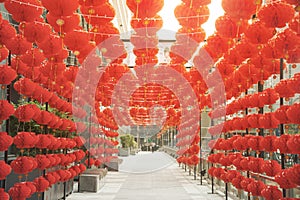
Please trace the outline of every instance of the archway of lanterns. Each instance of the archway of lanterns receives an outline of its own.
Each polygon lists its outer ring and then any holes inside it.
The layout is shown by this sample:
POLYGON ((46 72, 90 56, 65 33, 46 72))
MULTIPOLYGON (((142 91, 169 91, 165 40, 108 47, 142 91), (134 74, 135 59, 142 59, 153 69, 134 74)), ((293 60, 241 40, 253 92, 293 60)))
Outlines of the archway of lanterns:
MULTIPOLYGON (((42 128, 37 132, 19 129, 15 136, 8 131, 1 133, 0 150, 7 151, 12 142, 22 154, 10 165, 1 161, 1 179, 5 179, 12 169, 17 174, 27 174, 37 168, 42 171, 57 165, 61 170, 46 173, 33 181, 16 183, 8 192, 13 199, 21 196, 27 198, 37 192, 43 192, 53 184, 68 181, 85 170, 85 164, 77 164, 87 155, 86 164, 99 166, 115 158, 119 125, 115 120, 111 107, 114 86, 130 70, 123 62, 127 55, 123 43, 120 39, 118 29, 113 25, 112 20, 117 12, 107 0, 96 1, 90 0, 40 0, 1 0, 9 14, 15 22, 11 23, 1 16, 0 25, 1 61, 6 60, 1 66, 0 83, 5 91, 13 87, 24 99, 14 108, 5 94, 1 96, 0 109, 0 118, 3 122, 13 115, 17 118, 19 124, 32 122, 42 128), (86 57, 96 48, 98 53, 93 63, 100 66, 105 66, 100 80, 93 80, 94 76, 89 71, 89 63, 85 63, 86 57), (75 79, 87 82, 74 89, 84 98, 72 105, 75 79), (35 148, 55 152, 50 154, 37 153, 33 156, 28 156, 31 149, 35 148), (88 93, 91 83, 97 81, 95 96, 88 93), (87 139, 89 144, 87 153, 81 149, 87 139), (27 97, 30 103, 23 101, 27 97), (90 111, 95 109, 95 114, 90 111)), ((280 98, 291 98, 299 92, 299 73, 289 79, 281 80, 275 87, 262 90, 254 94, 245 95, 246 91, 256 84, 262 85, 271 75, 275 78, 287 64, 299 63, 300 54, 299 33, 299 4, 298 0, 266 1, 223 0, 222 4, 225 14, 216 20, 216 33, 206 38, 201 51, 196 50, 206 37, 201 25, 208 20, 210 0, 183 0, 173 11, 181 26, 176 35, 176 41, 171 48, 169 67, 181 74, 191 86, 197 98, 198 109, 213 108, 210 114, 212 119, 220 118, 224 114, 230 116, 248 108, 259 108, 273 104, 280 98), (219 87, 222 83, 225 87, 226 100, 236 99, 227 105, 218 106, 222 99, 214 99, 220 92, 219 87), (203 49, 215 63, 207 63, 203 58, 203 49), (183 66, 192 59, 195 66, 188 70, 183 66), (219 73, 223 81, 216 81, 219 73)), ((237 150, 246 152, 247 150, 273 152, 279 149, 282 154, 299 154, 299 135, 263 136, 262 129, 272 129, 283 124, 299 124, 299 103, 288 105, 281 105, 275 112, 265 113, 260 112, 235 118, 209 128, 210 135, 260 128, 260 135, 237 135, 228 139, 220 139, 215 142, 214 150, 219 152, 207 158, 214 166, 209 169, 210 176, 220 179, 256 196, 262 196, 268 199, 278 199, 287 194, 282 189, 296 188, 299 183, 299 163, 285 170, 276 160, 265 161, 257 157, 244 157, 244 153, 233 153, 237 150), (251 178, 243 176, 244 171, 265 174, 274 178, 279 187, 271 186, 251 178), (226 170, 223 166, 235 166, 236 170, 226 170), (258 170, 255 166, 262 166, 258 170)), ((191 166, 197 166, 199 162, 199 125, 192 120, 181 121, 182 109, 179 101, 172 91, 162 85, 148 83, 135 90, 128 102, 130 106, 129 113, 135 124, 146 125, 151 122, 150 108, 156 105, 164 106, 167 115, 164 127, 175 127, 181 124, 178 135, 178 162, 191 166)), ((126 4, 133 14, 130 24, 135 31, 130 40, 134 47, 133 53, 137 56, 134 69, 144 65, 151 67, 159 65, 157 57, 159 40, 156 33, 162 26, 163 21, 158 12, 163 8, 163 1, 157 0, 127 0, 126 4)), ((0 189, 1 194, 7 198, 8 194, 0 189)), ((127 125, 128 121, 124 120, 122 124, 127 125)))

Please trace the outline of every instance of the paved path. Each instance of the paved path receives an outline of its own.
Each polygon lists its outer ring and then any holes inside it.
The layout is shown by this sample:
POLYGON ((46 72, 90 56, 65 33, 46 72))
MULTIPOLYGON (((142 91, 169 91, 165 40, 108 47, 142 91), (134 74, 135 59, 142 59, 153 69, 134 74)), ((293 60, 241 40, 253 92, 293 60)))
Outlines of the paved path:
POLYGON ((109 172, 106 178, 106 182, 102 189, 97 193, 73 193, 67 200, 80 200, 84 199, 89 200, 213 200, 225 199, 216 194, 208 194, 210 190, 207 186, 201 186, 197 183, 200 181, 194 181, 192 176, 188 176, 188 173, 178 166, 174 159, 170 157, 166 154, 161 152, 157 152, 153 153, 140 153, 137 155, 124 158, 122 165, 120 166, 121 172, 109 172))

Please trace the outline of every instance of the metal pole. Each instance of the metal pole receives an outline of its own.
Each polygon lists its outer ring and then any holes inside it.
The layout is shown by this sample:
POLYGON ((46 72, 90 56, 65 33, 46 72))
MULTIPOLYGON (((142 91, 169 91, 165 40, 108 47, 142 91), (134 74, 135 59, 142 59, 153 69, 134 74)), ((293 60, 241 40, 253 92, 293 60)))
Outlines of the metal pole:
MULTIPOLYGON (((9 103, 10 102, 11 92, 11 84, 6 86, 8 87, 7 88, 6 92, 7 96, 6 99, 9 103)), ((6 121, 6 130, 7 134, 10 134, 10 121, 8 118, 6 121)), ((5 163, 8 163, 8 150, 4 152, 4 159, 5 163)), ((11 53, 9 50, 8 61, 8 66, 11 66, 11 53)), ((2 188, 4 188, 5 190, 6 184, 6 180, 5 178, 2 182, 2 188)))
MULTIPOLYGON (((284 61, 282 57, 280 60, 280 79, 281 81, 284 77, 283 76, 283 69, 284 61)), ((282 169, 285 169, 285 156, 282 152, 281 154, 281 165, 282 169)), ((284 124, 280 124, 280 134, 283 135, 284 133, 284 124)), ((283 197, 286 197, 287 196, 286 189, 282 189, 283 197)), ((280 106, 283 106, 284 104, 283 98, 281 96, 280 101, 280 106)))
POLYGON ((202 120, 201 122, 202 118, 201 113, 200 114, 199 126, 199 130, 200 142, 199 140, 200 153, 199 157, 200 157, 199 163, 200 179, 200 185, 203 185, 203 180, 202 173, 203 169, 201 168, 203 168, 202 153, 202 127, 201 129, 202 125, 202 120))

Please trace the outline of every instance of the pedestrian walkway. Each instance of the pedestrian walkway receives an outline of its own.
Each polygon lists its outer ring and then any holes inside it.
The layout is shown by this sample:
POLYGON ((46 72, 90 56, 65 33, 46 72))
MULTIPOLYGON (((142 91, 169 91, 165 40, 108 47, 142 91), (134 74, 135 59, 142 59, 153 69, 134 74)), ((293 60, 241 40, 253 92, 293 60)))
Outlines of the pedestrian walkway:
POLYGON ((210 190, 209 186, 199 185, 199 180, 195 181, 192 176, 188 176, 188 173, 181 168, 172 157, 162 152, 148 153, 140 153, 134 156, 126 157, 122 158, 123 161, 119 172, 109 172, 106 177, 105 184, 101 190, 97 193, 73 193, 67 200, 80 200, 84 199, 91 200, 169 200, 218 200, 225 199, 216 194, 209 194, 210 190), (151 166, 147 166, 150 162, 151 166))

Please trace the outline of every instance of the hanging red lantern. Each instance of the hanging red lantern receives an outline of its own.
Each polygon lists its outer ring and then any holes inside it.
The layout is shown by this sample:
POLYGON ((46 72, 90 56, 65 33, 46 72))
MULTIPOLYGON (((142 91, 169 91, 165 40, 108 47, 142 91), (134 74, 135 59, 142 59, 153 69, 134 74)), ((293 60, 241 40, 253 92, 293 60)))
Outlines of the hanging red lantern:
POLYGON ((283 105, 274 112, 274 116, 275 116, 277 120, 279 120, 281 124, 285 124, 289 122, 289 120, 286 114, 286 113, 289 108, 289 106, 287 105, 283 105))
POLYGON ((287 146, 289 149, 291 153, 296 154, 300 154, 300 135, 298 134, 294 135, 292 135, 288 140, 286 144, 287 144, 287 146))
POLYGON ((24 182, 25 185, 30 188, 31 192, 30 191, 30 196, 34 194, 35 192, 36 194, 36 187, 34 183, 32 182, 24 182))
POLYGON ((1 24, 0 25, 0 43, 5 45, 10 42, 10 39, 14 37, 15 37, 16 33, 16 31, 14 27, 12 26, 11 25, 7 20, 3 20, 1 24))
POLYGON ((221 16, 216 20, 215 25, 216 29, 218 33, 221 37, 230 38, 238 38, 240 34, 241 34, 246 30, 248 23, 246 20, 240 20, 238 21, 233 19, 229 16, 226 14, 223 16, 221 16))
POLYGON ((300 124, 300 104, 298 103, 296 103, 291 106, 290 107, 286 112, 287 116, 291 123, 300 124))
POLYGON ((175 8, 174 13, 180 25, 184 27, 193 27, 191 28, 197 27, 203 24, 208 20, 209 16, 209 10, 207 6, 194 7, 190 7, 182 3, 175 8))
POLYGON ((19 22, 25 21, 27 22, 31 22, 38 18, 42 15, 43 11, 43 9, 40 3, 40 1, 36 0, 23 0, 22 2, 18 2, 11 0, 7 0, 9 1, 5 1, 4 5, 7 10, 12 16, 13 19, 19 22))
POLYGON ((287 170, 287 176, 290 182, 294 183, 298 185, 300 185, 300 164, 295 164, 294 166, 288 169, 287 170))
POLYGON ((81 6, 80 8, 81 12, 88 23, 94 26, 108 23, 108 22, 112 21, 115 15, 115 10, 113 6, 108 2, 104 2, 104 3, 98 6, 81 6))
POLYGON ((44 7, 51 13, 51 15, 59 17, 62 16, 68 16, 72 15, 79 6, 79 5, 78 1, 66 0, 42 0, 41 2, 44 7))
POLYGON ((233 186, 237 188, 238 189, 243 189, 241 185, 241 184, 245 177, 241 175, 239 177, 238 175, 235 179, 234 177, 231 182, 233 186))
POLYGON ((80 22, 79 15, 75 14, 67 16, 58 16, 52 15, 52 13, 51 11, 48 15, 47 13, 47 20, 48 22, 53 28, 57 33, 61 33, 61 34, 70 32, 77 28, 80 22))
POLYGON ((132 28, 136 31, 137 35, 147 35, 152 36, 156 34, 158 30, 162 28, 163 24, 163 21, 160 15, 155 15, 155 17, 151 18, 141 18, 143 19, 138 18, 135 16, 133 16, 130 23, 132 28))
POLYGON ((52 60, 52 56, 54 56, 58 54, 62 51, 62 39, 58 37, 53 35, 49 35, 43 42, 38 44, 39 48, 42 49, 45 56, 46 57, 51 59, 49 60, 52 60))
POLYGON ((128 7, 134 14, 137 18, 143 18, 141 19, 147 18, 151 18, 155 16, 163 7, 164 6, 164 2, 159 0, 126 0, 126 3, 128 7))
POLYGON ((262 150, 260 145, 259 145, 263 138, 262 136, 251 136, 253 137, 249 137, 248 142, 248 146, 253 150, 258 151, 262 150))
POLYGON ((277 161, 273 160, 267 160, 269 161, 264 161, 266 162, 262 165, 261 170, 267 174, 269 176, 274 176, 279 173, 282 169, 281 170, 281 166, 277 161))
POLYGON ((260 6, 261 2, 259 1, 252 1, 234 0, 223 0, 222 2, 222 6, 226 14, 232 17, 233 18, 240 19, 249 19, 252 15, 256 14, 256 11, 259 6, 260 6))
POLYGON ((247 149, 248 147, 247 139, 248 140, 246 137, 239 136, 233 143, 233 148, 239 151, 242 151, 247 149))
POLYGON ((83 6, 98 6, 108 1, 106 0, 79 0, 78 3, 83 6))
POLYGON ((247 30, 245 31, 245 35, 250 42, 254 44, 264 44, 268 42, 274 35, 276 32, 277 31, 273 28, 267 28, 263 22, 259 20, 256 20, 255 22, 248 26, 247 30))
POLYGON ((1 62, 8 57, 9 54, 9 50, 4 46, 1 47, 0 45, 0 62, 1 62))
POLYGON ((7 85, 9 85, 16 77, 17 76, 16 71, 9 66, 7 65, 0 65, 0 84, 7 85))
MULTIPOLYGON (((244 178, 241 182, 240 184, 243 190, 247 191, 245 192, 250 192, 249 189, 251 189, 253 188, 250 188, 248 189, 248 185, 249 185, 256 180, 252 178, 244 178)), ((254 189, 255 189, 254 187, 253 190, 254 189)))
POLYGON ((275 119, 274 113, 266 113, 262 115, 259 118, 259 128, 271 129, 272 128, 277 128, 280 123, 276 118, 275 119))
POLYGON ((13 138, 9 135, 8 134, 7 132, 0 132, 0 151, 7 151, 9 147, 10 147, 13 142, 13 138))
POLYGON ((37 168, 40 170, 44 170, 50 166, 50 162, 49 158, 46 157, 48 156, 42 155, 37 155, 35 158, 37 162, 38 166, 37 164, 37 168))
POLYGON ((47 149, 49 145, 50 147, 52 140, 52 138, 50 138, 54 136, 50 135, 46 135, 40 134, 38 135, 37 136, 37 142, 35 146, 36 148, 43 149, 47 149))
POLYGON ((275 142, 277 138, 276 136, 269 136, 271 135, 267 136, 263 137, 263 138, 260 142, 261 149, 268 152, 275 152, 277 149, 275 143, 275 142))
POLYGON ((10 39, 9 40, 6 45, 6 46, 11 52, 13 54, 19 55, 24 54, 29 50, 31 49, 32 45, 31 43, 30 43, 20 35, 19 34, 14 37, 10 39))
POLYGON ((50 187, 54 184, 56 183, 56 179, 53 175, 52 173, 47 173, 45 176, 45 177, 48 181, 49 183, 49 187, 50 187))
POLYGON ((28 148, 33 148, 38 141, 37 140, 35 133, 31 132, 18 132, 16 136, 14 138, 14 144, 15 144, 17 148, 21 149, 28 148))
POLYGON ((14 115, 17 117, 20 122, 28 122, 32 119, 34 115, 34 111, 30 105, 28 104, 26 105, 22 105, 18 107, 15 111, 14 115))
POLYGON ((254 196, 261 196, 261 192, 266 188, 266 185, 261 181, 252 181, 247 187, 248 191, 254 196))
POLYGON ((0 199, 5 200, 9 200, 9 194, 5 192, 6 191, 2 188, 0 188, 0 199))
POLYGON ((36 67, 40 66, 45 59, 45 58, 42 52, 37 48, 34 48, 30 50, 29 49, 28 53, 25 54, 20 57, 20 60, 25 64, 31 67, 36 67))
POLYGON ((293 17, 295 12, 292 6, 283 2, 275 2, 273 3, 267 4, 262 7, 259 11, 258 13, 258 17, 261 21, 265 23, 266 27, 276 28, 283 28, 293 17))
POLYGON ((29 23, 21 23, 19 27, 20 29, 20 31, 22 31, 27 41, 32 43, 34 42, 41 43, 47 39, 47 36, 49 36, 51 32, 51 27, 49 24, 41 22, 31 22, 29 23))
POLYGON ((281 135, 280 137, 276 138, 275 142, 274 146, 275 144, 276 149, 279 149, 280 153, 291 153, 290 150, 287 145, 287 141, 291 138, 291 135, 287 134, 283 134, 285 135, 281 135))
POLYGON ((30 197, 31 195, 31 191, 32 191, 30 187, 25 184, 27 183, 23 182, 21 183, 17 183, 12 187, 10 188, 8 192, 10 196, 13 200, 20 200, 20 199, 24 200, 30 197))
MULTIPOLYGON (((249 170, 249 165, 248 165, 251 160, 251 158, 249 157, 243 157, 241 160, 239 166, 240 164, 241 169, 245 171, 249 171, 250 169, 249 170)), ((236 163, 235 161, 234 163, 236 163)))
POLYGON ((258 128, 259 126, 259 119, 261 115, 259 114, 254 114, 247 116, 248 122, 250 126, 250 128, 258 128))
POLYGON ((15 159, 15 160, 11 162, 11 166, 13 170, 16 174, 27 174, 36 168, 35 164, 36 165, 37 164, 35 160, 34 160, 30 157, 25 156, 21 156, 15 159))
POLYGON ((36 118, 33 119, 39 124, 42 125, 46 125, 51 121, 52 117, 51 113, 50 113, 47 111, 41 111, 40 115, 36 118))
POLYGON ((36 187, 37 192, 42 192, 46 191, 46 190, 49 186, 49 181, 43 177, 37 177, 39 178, 35 178, 33 181, 36 187))
POLYGON ((283 196, 281 189, 280 191, 277 186, 272 186, 270 185, 268 186, 261 191, 261 196, 265 198, 267 200, 278 200, 282 198, 283 196))
POLYGON ((1 160, 0 163, 0 180, 2 180, 6 179, 6 178, 11 172, 11 166, 5 163, 5 161, 1 160))
POLYGON ((6 100, 0 100, 0 121, 6 120, 7 119, 13 114, 14 114, 15 111, 13 105, 11 104, 6 100))
POLYGON ((291 182, 288 178, 288 174, 286 173, 289 173, 285 170, 282 170, 281 172, 276 175, 275 176, 275 180, 280 186, 280 187, 285 189, 289 189, 297 187, 297 185, 291 182))
POLYGON ((29 79, 27 78, 20 78, 16 83, 15 81, 14 88, 15 90, 21 94, 28 96, 31 96, 33 93, 36 87, 36 84, 29 79))
POLYGON ((261 173, 261 167, 264 163, 264 160, 261 158, 257 158, 251 157, 249 162, 248 165, 249 170, 255 173, 261 173))

